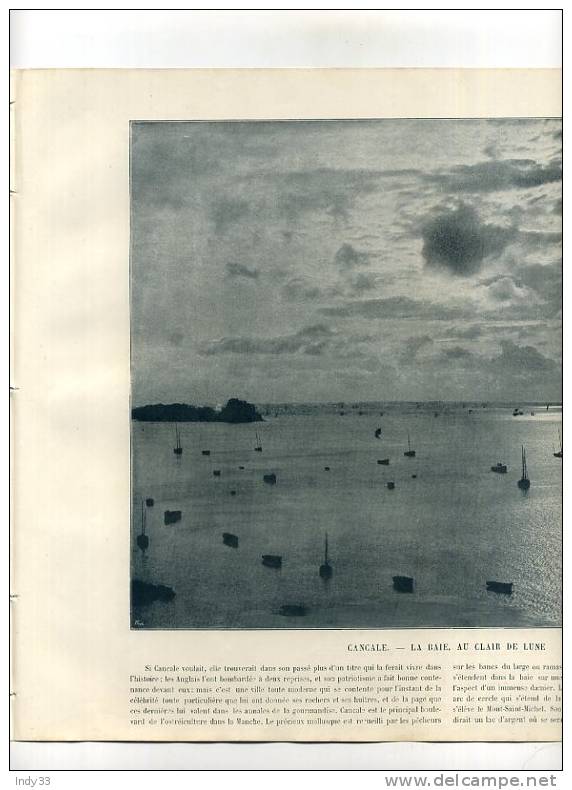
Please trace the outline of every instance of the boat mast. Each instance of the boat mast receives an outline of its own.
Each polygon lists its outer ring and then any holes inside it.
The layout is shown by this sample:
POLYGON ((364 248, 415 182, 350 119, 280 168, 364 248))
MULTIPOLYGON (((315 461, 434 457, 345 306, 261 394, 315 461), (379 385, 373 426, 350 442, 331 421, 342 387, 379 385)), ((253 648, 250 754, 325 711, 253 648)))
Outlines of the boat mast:
POLYGON ((328 565, 328 536, 326 531, 325 536, 325 565, 328 565))
POLYGON ((411 451, 410 438, 410 434, 408 430, 408 450, 411 451))

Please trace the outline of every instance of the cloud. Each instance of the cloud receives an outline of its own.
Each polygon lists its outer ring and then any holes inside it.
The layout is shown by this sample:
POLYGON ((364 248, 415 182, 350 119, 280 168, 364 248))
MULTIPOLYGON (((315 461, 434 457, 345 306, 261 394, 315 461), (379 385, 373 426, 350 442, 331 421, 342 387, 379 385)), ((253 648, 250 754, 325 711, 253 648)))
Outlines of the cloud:
POLYGON ((311 168, 286 172, 257 173, 245 178, 250 181, 254 177, 259 183, 263 180, 269 185, 274 194, 272 201, 287 218, 293 220, 308 212, 324 212, 336 219, 348 221, 350 213, 360 198, 381 191, 383 179, 418 177, 421 172, 411 168, 382 170, 363 168, 311 168))
POLYGON ((504 377, 518 377, 523 379, 559 373, 559 365, 552 359, 543 355, 533 346, 520 346, 509 340, 502 340, 500 344, 500 352, 490 357, 470 351, 462 346, 456 346, 444 349, 440 353, 436 361, 448 365, 453 365, 466 369, 473 369, 483 375, 491 378, 504 377))
POLYGON ((229 226, 237 222, 247 216, 249 212, 249 205, 247 201, 237 198, 225 196, 213 200, 210 207, 210 217, 215 227, 215 231, 218 233, 224 232, 229 226))
POLYGON ((491 224, 482 223, 477 213, 472 207, 462 204, 455 209, 447 211, 428 220, 423 226, 421 232, 423 240, 422 254, 428 267, 445 270, 459 276, 469 276, 479 271, 485 259, 500 254, 504 249, 516 236, 517 232, 515 228, 505 228, 491 224))
POLYGON ((168 337, 168 342, 175 346, 180 346, 183 342, 185 338, 185 334, 179 331, 175 331, 170 333, 168 337))
MULTIPOLYGON (((494 159, 470 165, 460 165, 446 171, 429 174, 424 177, 426 181, 440 186, 444 191, 453 192, 487 192, 516 189, 525 189, 562 180, 562 164, 560 160, 554 160, 546 165, 542 165, 530 159, 511 159, 501 161, 494 159)), ((487 155, 494 156, 494 149, 489 146, 486 150, 487 155)))
POLYGON ((526 298, 526 290, 516 284, 512 278, 508 276, 500 276, 491 284, 486 286, 489 296, 496 301, 511 301, 526 298))
POLYGON ((220 167, 220 159, 210 146, 204 144, 203 134, 193 135, 193 140, 182 134, 180 124, 135 122, 132 127, 131 144, 131 188, 132 200, 137 203, 141 202, 151 205, 179 209, 187 202, 186 185, 189 178, 194 180, 218 171, 220 167))
POLYGON ((349 284, 350 290, 357 293, 361 293, 375 289, 377 279, 376 275, 368 273, 361 272, 349 279, 349 284))
POLYGON ((227 275, 231 277, 241 277, 249 279, 258 279, 260 273, 258 269, 254 268, 251 269, 244 265, 239 263, 227 263, 226 266, 227 275))
POLYGON ((370 256, 368 253, 356 250, 350 243, 343 243, 337 251, 334 258, 336 264, 343 269, 351 268, 369 264, 370 256))
POLYGON ((562 297, 562 262, 559 261, 548 265, 533 264, 522 267, 518 270, 518 277, 523 284, 537 293, 543 299, 550 304, 556 305, 560 305, 562 297))
POLYGON ((336 306, 320 308, 320 312, 325 315, 343 318, 358 317, 383 320, 398 319, 447 320, 463 316, 463 311, 456 307, 443 305, 423 300, 417 300, 402 296, 395 296, 382 299, 356 300, 351 300, 336 306))
POLYGON ((519 346, 511 341, 505 340, 500 343, 501 349, 501 354, 491 360, 491 366, 501 374, 508 371, 521 373, 524 375, 527 373, 554 373, 558 371, 558 365, 554 360, 544 356, 534 346, 519 346))
POLYGON ((400 355, 403 362, 411 362, 415 360, 420 350, 428 347, 432 345, 433 341, 431 337, 427 335, 420 336, 413 336, 406 339, 403 345, 403 348, 400 355))
POLYGON ((357 198, 375 192, 378 188, 379 172, 374 170, 358 170, 348 169, 318 168, 284 173, 274 173, 268 176, 277 193, 276 202, 289 219, 294 219, 303 213, 315 211, 324 211, 335 218, 347 220, 357 198))
POLYGON ((328 286, 324 287, 316 285, 314 282, 301 276, 292 278, 282 287, 281 292, 283 298, 288 302, 294 303, 315 300, 330 297, 335 297, 341 295, 341 290, 335 286, 328 286))
POLYGON ((471 364, 477 360, 478 356, 465 348, 460 346, 452 346, 454 347, 443 349, 441 352, 441 359, 448 362, 454 362, 467 364, 471 364))
MULTIPOLYGON (((562 299, 562 261, 557 261, 549 264, 529 264, 514 268, 509 276, 501 273, 479 281, 478 285, 485 288, 489 297, 498 303, 503 318, 528 319, 542 318, 549 319, 556 318, 560 312, 562 299)), ((491 318, 491 312, 483 312, 483 318, 491 318)))
POLYGON ((266 338, 254 337, 227 337, 204 344, 200 350, 201 355, 210 356, 220 354, 268 354, 273 355, 302 353, 313 354, 323 353, 334 334, 333 330, 324 323, 306 327, 293 334, 266 338))
POLYGON ((519 239, 520 239, 526 242, 529 247, 543 247, 548 244, 560 244, 562 240, 562 231, 532 231, 522 230, 518 232, 519 239))
POLYGON ((456 326, 451 328, 445 332, 445 337, 465 339, 476 339, 482 335, 482 329, 478 324, 474 324, 467 327, 456 326))

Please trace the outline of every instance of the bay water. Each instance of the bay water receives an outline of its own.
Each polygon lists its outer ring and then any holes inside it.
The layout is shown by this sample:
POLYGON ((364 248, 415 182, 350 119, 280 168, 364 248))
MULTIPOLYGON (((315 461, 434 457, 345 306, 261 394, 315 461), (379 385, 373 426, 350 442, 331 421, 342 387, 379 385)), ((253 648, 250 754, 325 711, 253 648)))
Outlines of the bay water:
POLYGON ((299 404, 265 408, 264 422, 252 424, 179 423, 183 454, 175 456, 175 424, 132 421, 132 511, 131 552, 132 578, 173 588, 175 597, 132 608, 132 626, 156 629, 271 628, 356 628, 550 626, 561 624, 562 459, 554 457, 562 417, 560 407, 520 403, 523 414, 514 417, 509 404, 299 404), (142 500, 153 498, 154 506, 145 508, 149 547, 142 553, 135 541, 142 528, 142 500), (521 473, 521 446, 525 446, 531 483, 528 493, 516 487, 521 473), (415 578, 413 594, 394 591, 392 579, 396 574, 415 578), (512 596, 486 591, 487 580, 513 582, 512 596), (326 532, 333 575, 327 581, 320 577, 326 532), (263 553, 282 556, 282 569, 265 567, 260 560, 263 553), (181 510, 181 520, 165 526, 164 511, 181 510), (238 548, 223 545, 222 532, 238 536, 238 548), (508 466, 507 474, 494 474, 490 467, 500 461, 508 466), (303 607, 294 611, 303 616, 284 616, 282 607, 303 607), (409 433, 415 458, 405 457, 409 433), (276 485, 263 482, 264 474, 276 474, 276 485), (259 432, 263 452, 254 452, 259 432), (376 463, 389 457, 389 466, 376 463))

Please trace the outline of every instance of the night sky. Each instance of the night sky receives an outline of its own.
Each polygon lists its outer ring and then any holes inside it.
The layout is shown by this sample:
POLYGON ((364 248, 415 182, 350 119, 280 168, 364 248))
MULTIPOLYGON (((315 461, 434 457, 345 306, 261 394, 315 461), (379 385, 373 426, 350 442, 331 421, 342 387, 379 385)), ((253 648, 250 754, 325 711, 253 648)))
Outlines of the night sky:
POLYGON ((561 122, 556 120, 385 120, 316 122, 133 123, 131 153, 131 295, 133 403, 168 402, 219 403, 235 396, 258 402, 369 400, 559 400, 561 371, 561 281, 562 277, 561 122))

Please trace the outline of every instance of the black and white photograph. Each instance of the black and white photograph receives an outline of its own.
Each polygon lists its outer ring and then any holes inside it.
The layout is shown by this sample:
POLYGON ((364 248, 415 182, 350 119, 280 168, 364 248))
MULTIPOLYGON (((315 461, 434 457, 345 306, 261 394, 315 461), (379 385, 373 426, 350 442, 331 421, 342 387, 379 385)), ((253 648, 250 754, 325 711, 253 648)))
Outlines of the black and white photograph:
POLYGON ((405 119, 248 121, 132 121, 130 134, 131 518, 131 628, 138 629, 349 629, 541 627, 561 626, 562 578, 562 120, 553 118, 405 119))

